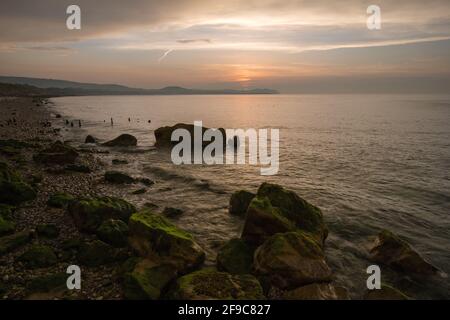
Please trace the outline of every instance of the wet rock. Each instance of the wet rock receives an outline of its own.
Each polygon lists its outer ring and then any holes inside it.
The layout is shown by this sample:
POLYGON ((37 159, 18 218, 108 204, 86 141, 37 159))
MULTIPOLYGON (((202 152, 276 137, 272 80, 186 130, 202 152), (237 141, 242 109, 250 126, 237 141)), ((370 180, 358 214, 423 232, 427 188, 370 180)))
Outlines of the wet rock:
POLYGON ((115 147, 123 147, 136 146, 137 144, 137 139, 133 136, 129 134, 122 134, 116 138, 103 144, 104 146, 115 147))
POLYGON ((147 192, 147 189, 143 188, 139 189, 138 189, 132 192, 132 194, 136 195, 143 194, 147 192))
POLYGON ((326 239, 328 232, 320 209, 312 205, 305 200, 301 198, 294 192, 275 184, 263 183, 258 190, 257 196, 253 199, 248 208, 242 237, 250 242, 258 244, 263 242, 267 237, 279 232, 298 230, 304 231, 310 233, 317 241, 321 246, 326 239))
POLYGON ((23 202, 33 200, 36 196, 36 191, 27 183, 22 179, 18 173, 13 170, 4 162, 0 162, 0 202, 7 204, 19 204, 23 202))
POLYGON ((109 219, 103 222, 100 226, 97 231, 98 238, 106 243, 110 244, 116 247, 124 247, 127 245, 128 229, 128 225, 121 220, 109 219))
POLYGON ((231 195, 230 199, 229 208, 229 213, 234 215, 245 216, 246 213, 250 203, 255 196, 256 195, 252 193, 244 190, 240 190, 240 191, 235 192, 231 195))
POLYGON ((163 217, 154 213, 149 209, 145 209, 131 216, 129 222, 129 244, 140 256, 151 258, 156 256, 164 261, 176 266, 181 273, 189 271, 197 267, 202 264, 205 258, 205 254, 189 233, 178 228, 163 217))
POLYGON ((292 289, 301 286, 317 282, 324 282, 331 281, 332 272, 326 262, 321 248, 317 243, 314 238, 307 233, 299 232, 290 232, 284 233, 276 234, 265 241, 256 251, 254 257, 254 266, 255 274, 263 279, 272 286, 283 289, 292 289))
POLYGON ((287 300, 350 300, 347 290, 343 287, 335 286, 329 283, 315 283, 308 285, 304 286, 288 291, 283 294, 282 299, 287 300))
POLYGON ((95 240, 91 242, 83 242, 79 248, 77 257, 78 261, 84 265, 91 267, 94 267, 106 264, 111 263, 118 260, 117 257, 119 252, 114 249, 113 247, 99 240, 95 240))
POLYGON ((82 173, 91 173, 92 171, 88 166, 80 164, 70 164, 72 165, 68 165, 63 168, 67 171, 77 172, 82 173))
POLYGON ((66 289, 66 282, 69 275, 61 272, 62 273, 51 274, 35 277, 28 281, 26 285, 27 290, 31 293, 38 292, 49 292, 53 290, 62 289, 66 289))
POLYGON ((128 164, 128 161, 127 160, 117 159, 113 159, 112 162, 113 165, 115 165, 128 164))
POLYGON ((31 241, 31 232, 29 231, 21 231, 23 232, 19 232, 6 236, 0 238, 0 255, 10 252, 15 249, 26 244, 31 241))
MULTIPOLYGON (((156 129, 154 133, 156 141, 155 146, 161 148, 170 147, 178 143, 177 141, 171 141, 172 132, 178 129, 183 129, 188 131, 193 138, 194 134, 195 126, 192 124, 179 123, 173 126, 167 126, 156 129)), ((220 128, 219 130, 224 138, 223 145, 226 146, 225 138, 226 134, 224 129, 220 128)), ((202 136, 208 128, 202 126, 202 136)), ((203 141, 203 146, 207 145, 211 142, 203 141)), ((192 143, 194 143, 193 140, 195 139, 192 139, 192 143)))
POLYGON ((136 208, 128 202, 122 199, 111 197, 95 197, 91 198, 82 198, 71 202, 68 207, 68 211, 74 219, 75 224, 80 231, 91 233, 95 232, 102 222, 108 219, 118 219, 127 222, 132 213, 136 212, 136 208))
POLYGON ((88 135, 85 139, 85 143, 90 143, 94 144, 97 143, 97 139, 91 135, 88 135))
POLYGON ((57 257, 52 248, 48 246, 42 245, 33 245, 24 253, 18 258, 18 261, 23 262, 26 267, 33 269, 38 268, 49 267, 57 263, 57 257))
POLYGON ((58 208, 67 208, 70 202, 74 201, 75 199, 73 196, 66 193, 57 193, 50 196, 47 202, 47 205, 51 207, 58 208))
POLYGON ((365 295, 364 298, 366 300, 409 300, 410 298, 402 292, 399 290, 386 284, 382 284, 380 289, 368 290, 365 295))
POLYGON ((125 274, 124 281, 124 295, 126 299, 137 300, 155 300, 160 298, 162 292, 171 281, 175 279, 177 275, 177 271, 175 267, 169 264, 161 264, 153 260, 145 259, 140 259, 135 265, 132 271, 125 274))
POLYGON ((429 275, 436 274, 439 270, 421 257, 407 242, 398 237, 398 236, 387 230, 383 230, 378 235, 370 251, 370 257, 372 261, 390 266, 400 271, 411 273, 429 275))
POLYGON ((194 272, 181 277, 177 281, 175 286, 168 294, 169 298, 180 300, 202 300, 211 299, 230 300, 234 299, 255 300, 265 299, 261 286, 257 279, 251 275, 232 275, 228 273, 216 271, 212 269, 206 269, 194 272))
POLYGON ((154 181, 148 178, 137 178, 136 181, 141 183, 148 187, 152 186, 154 183, 154 181))
POLYGON ((116 184, 130 184, 135 182, 135 179, 128 175, 124 173, 117 171, 107 171, 105 174, 105 180, 108 182, 116 184))
POLYGON ((217 255, 217 266, 218 270, 227 272, 233 274, 247 274, 251 272, 253 260, 254 248, 245 242, 241 239, 231 239, 220 249, 217 255))
POLYGON ((183 214, 183 210, 177 208, 169 207, 165 207, 162 213, 164 215, 167 217, 171 218, 175 218, 183 214))
POLYGON ((73 164, 79 155, 77 151, 73 148, 60 142, 61 141, 56 141, 48 148, 40 152, 32 158, 37 162, 45 164, 57 164, 61 165, 68 164, 73 164))
POLYGON ((36 231, 39 237, 52 238, 57 238, 59 235, 59 231, 58 227, 54 224, 41 224, 36 227, 36 231))

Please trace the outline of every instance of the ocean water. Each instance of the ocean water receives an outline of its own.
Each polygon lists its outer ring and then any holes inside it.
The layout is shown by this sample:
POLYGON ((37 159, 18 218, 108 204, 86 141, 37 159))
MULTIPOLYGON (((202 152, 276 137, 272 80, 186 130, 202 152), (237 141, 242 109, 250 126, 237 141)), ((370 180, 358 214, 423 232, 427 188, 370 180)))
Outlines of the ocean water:
MULTIPOLYGON (((424 257, 442 270, 446 274, 450 274, 450 95, 444 95, 224 95, 206 95, 202 96, 112 96, 66 97, 52 99, 54 110, 70 120, 82 120, 82 126, 63 130, 64 138, 82 146, 86 135, 91 134, 103 141, 113 138, 122 133, 130 133, 138 138, 138 150, 132 153, 113 150, 111 154, 102 156, 108 164, 112 158, 126 158, 131 163, 117 168, 138 176, 145 176, 155 180, 156 184, 145 194, 131 197, 129 188, 113 191, 139 205, 149 202, 183 209, 185 213, 173 222, 192 233, 207 252, 207 263, 213 263, 218 246, 228 239, 239 236, 243 225, 243 220, 229 215, 227 210, 230 193, 240 189, 255 191, 263 181, 278 183, 295 191, 302 197, 321 208, 330 231, 325 250, 328 262, 334 271, 337 283, 346 287, 354 298, 360 297, 366 289, 366 268, 372 264, 368 259, 368 248, 374 235, 384 228, 394 231, 414 246, 424 257), (261 177, 258 165, 173 165, 168 153, 154 149, 154 129, 180 122, 191 123, 200 119, 205 127, 242 128, 278 128, 280 132, 280 165, 278 175, 261 177), (114 120, 114 126, 109 125, 111 116, 114 120)), ((416 298, 450 299, 450 281, 448 277, 415 278, 401 274, 382 266, 382 281, 393 284, 416 298)), ((55 119, 55 124, 64 127, 63 120, 55 119)))

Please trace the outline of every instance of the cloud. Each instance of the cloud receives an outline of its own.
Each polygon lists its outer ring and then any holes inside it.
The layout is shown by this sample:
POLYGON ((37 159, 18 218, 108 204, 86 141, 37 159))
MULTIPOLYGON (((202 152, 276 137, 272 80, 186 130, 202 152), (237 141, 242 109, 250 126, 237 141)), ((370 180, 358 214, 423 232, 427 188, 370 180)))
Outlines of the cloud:
POLYGON ((213 42, 209 39, 180 39, 182 40, 177 40, 176 42, 185 44, 194 43, 209 43, 213 42))

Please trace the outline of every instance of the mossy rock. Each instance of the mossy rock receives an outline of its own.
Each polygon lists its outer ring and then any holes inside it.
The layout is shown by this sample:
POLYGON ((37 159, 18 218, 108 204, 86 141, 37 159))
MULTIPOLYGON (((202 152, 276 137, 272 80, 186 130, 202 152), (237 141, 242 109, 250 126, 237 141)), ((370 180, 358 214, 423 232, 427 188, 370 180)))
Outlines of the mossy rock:
POLYGON ((314 235, 320 244, 324 242, 328 234, 328 230, 325 224, 321 210, 300 197, 295 192, 286 189, 277 184, 263 183, 259 188, 257 194, 258 197, 267 197, 273 207, 278 209, 279 213, 294 224, 299 229, 314 235))
POLYGON ((233 215, 244 216, 245 216, 246 213, 249 205, 252 200, 255 196, 255 194, 244 190, 240 190, 240 191, 235 192, 231 195, 229 205, 229 213, 233 215))
POLYGON ((58 227, 54 224, 41 224, 36 227, 36 231, 38 235, 38 236, 48 238, 52 238, 50 239, 57 238, 59 235, 59 231, 58 227))
POLYGON ((131 184, 135 182, 135 179, 128 175, 122 172, 116 171, 107 171, 104 176, 106 181, 110 183, 117 184, 131 184))
POLYGON ((98 229, 102 222, 108 219, 118 219, 127 222, 132 213, 136 212, 136 208, 128 202, 122 199, 111 197, 95 197, 93 198, 82 198, 71 202, 68 207, 68 211, 74 219, 75 224, 79 230, 84 232, 93 233, 98 229))
POLYGON ((334 285, 330 283, 314 283, 291 290, 284 292, 282 296, 282 300, 350 300, 348 292, 345 288, 334 285))
POLYGON ((393 233, 387 230, 382 230, 378 235, 370 251, 370 259, 375 262, 387 265, 393 268, 406 273, 417 274, 432 275, 438 273, 440 270, 428 262, 405 241, 393 233))
POLYGON ((6 219, 1 216, 0 217, 0 237, 14 233, 15 229, 15 223, 12 221, 8 219, 6 219))
POLYGON ((60 272, 62 273, 51 274, 40 276, 33 278, 27 282, 26 286, 27 290, 31 293, 40 292, 49 292, 53 290, 60 289, 66 289, 66 283, 68 276, 67 274, 60 272))
POLYGON ((209 299, 232 300, 236 299, 251 300, 260 300, 265 299, 261 286, 257 279, 251 275, 233 275, 223 272, 219 272, 213 269, 206 269, 194 272, 181 277, 177 281, 175 285, 168 294, 168 298, 180 300, 202 300, 209 299))
POLYGON ((276 234, 266 240, 255 252, 253 269, 256 275, 271 286, 283 289, 293 289, 297 287, 317 282, 326 282, 332 280, 332 272, 325 260, 322 249, 310 234, 303 232, 289 232, 276 234))
POLYGON ((36 191, 27 183, 13 170, 4 162, 0 162, 0 203, 15 205, 23 202, 33 200, 36 196, 36 191))
POLYGON ((230 239, 219 251, 217 257, 217 267, 220 271, 224 271, 233 274, 249 274, 251 270, 253 261, 253 256, 255 248, 251 246, 247 243, 241 239, 230 239))
POLYGON ((47 205, 51 207, 58 208, 67 208, 67 207, 71 201, 75 200, 75 197, 69 194, 65 193, 57 193, 50 196, 47 202, 47 205))
POLYGON ((56 141, 50 146, 37 154, 33 156, 34 161, 45 164, 56 164, 60 165, 69 164, 73 164, 80 154, 73 148, 59 141, 56 141))
POLYGON ((13 206, 8 205, 4 204, 0 204, 0 217, 1 217, 5 219, 10 220, 12 219, 12 215, 14 208, 13 206))
POLYGON ((161 294, 170 282, 176 278, 177 274, 177 268, 168 264, 160 264, 152 260, 142 259, 136 263, 132 271, 125 274, 124 281, 124 298, 132 300, 155 300, 160 298, 161 294))
POLYGON ((48 246, 42 245, 33 245, 24 253, 17 260, 23 262, 26 267, 31 269, 49 267, 55 265, 57 262, 57 257, 52 248, 48 246))
POLYGON ((99 239, 103 241, 116 247, 124 247, 127 245, 128 229, 128 225, 121 220, 109 219, 103 222, 100 226, 97 231, 97 235, 99 239))
POLYGON ((162 216, 155 214, 149 209, 145 209, 132 215, 129 221, 129 245, 141 256, 150 258, 156 256, 168 261, 172 264, 177 266, 181 273, 192 270, 204 262, 205 256, 204 252, 189 233, 178 228, 162 216))
POLYGON ((106 264, 111 263, 117 260, 117 251, 111 246, 99 240, 95 240, 91 242, 83 242, 79 248, 77 257, 78 261, 84 265, 91 267, 94 267, 106 264))
POLYGON ((26 244, 31 241, 31 232, 29 231, 21 231, 23 232, 18 232, 10 235, 4 236, 0 238, 0 255, 10 252, 17 248, 26 244))
POLYGON ((407 300, 412 299, 399 290, 389 285, 381 283, 381 289, 379 289, 367 290, 367 291, 364 297, 365 300, 407 300))
POLYGON ((268 238, 274 234, 297 230, 296 227, 291 221, 281 214, 280 210, 272 206, 269 199, 266 197, 258 197, 253 198, 248 208, 245 222, 241 237, 246 241, 255 245, 260 245, 268 238))

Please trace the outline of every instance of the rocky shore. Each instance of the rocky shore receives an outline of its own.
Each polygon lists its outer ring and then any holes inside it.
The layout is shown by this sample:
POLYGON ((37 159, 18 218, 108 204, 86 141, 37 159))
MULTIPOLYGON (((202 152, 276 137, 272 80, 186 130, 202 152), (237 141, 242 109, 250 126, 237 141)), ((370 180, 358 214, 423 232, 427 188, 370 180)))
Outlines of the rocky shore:
MULTIPOLYGON (((118 170, 108 170, 93 148, 91 152, 82 151, 60 141, 60 131, 52 127, 52 115, 45 106, 48 100, 33 98, 6 98, 1 100, 0 129, 0 298, 8 299, 349 299, 350 295, 347 289, 335 284, 334 272, 328 264, 324 249, 329 231, 322 210, 285 187, 268 183, 261 184, 256 193, 240 189, 231 195, 229 213, 241 217, 243 227, 241 237, 230 240, 219 249, 216 266, 204 266, 205 252, 190 233, 177 227, 171 220, 183 212, 175 208, 167 208, 161 212, 155 211, 153 203, 137 208, 133 203, 102 193, 100 186, 105 184, 139 186, 132 194, 146 193, 155 182, 145 177, 132 177, 118 170), (80 265, 82 272, 82 290, 68 290, 66 286, 66 270, 69 265, 80 265)), ((383 230, 377 237, 368 254, 372 262, 421 279, 438 275, 439 270, 427 262, 408 244, 390 231, 383 230)), ((368 292, 359 299, 413 299, 388 284, 383 284, 382 289, 368 292)), ((102 145, 106 147, 134 148, 137 142, 133 136, 124 134, 102 145)), ((158 130, 157 145, 168 145, 170 128, 158 130)), ((90 136, 85 142, 95 145, 96 139, 90 136)))

